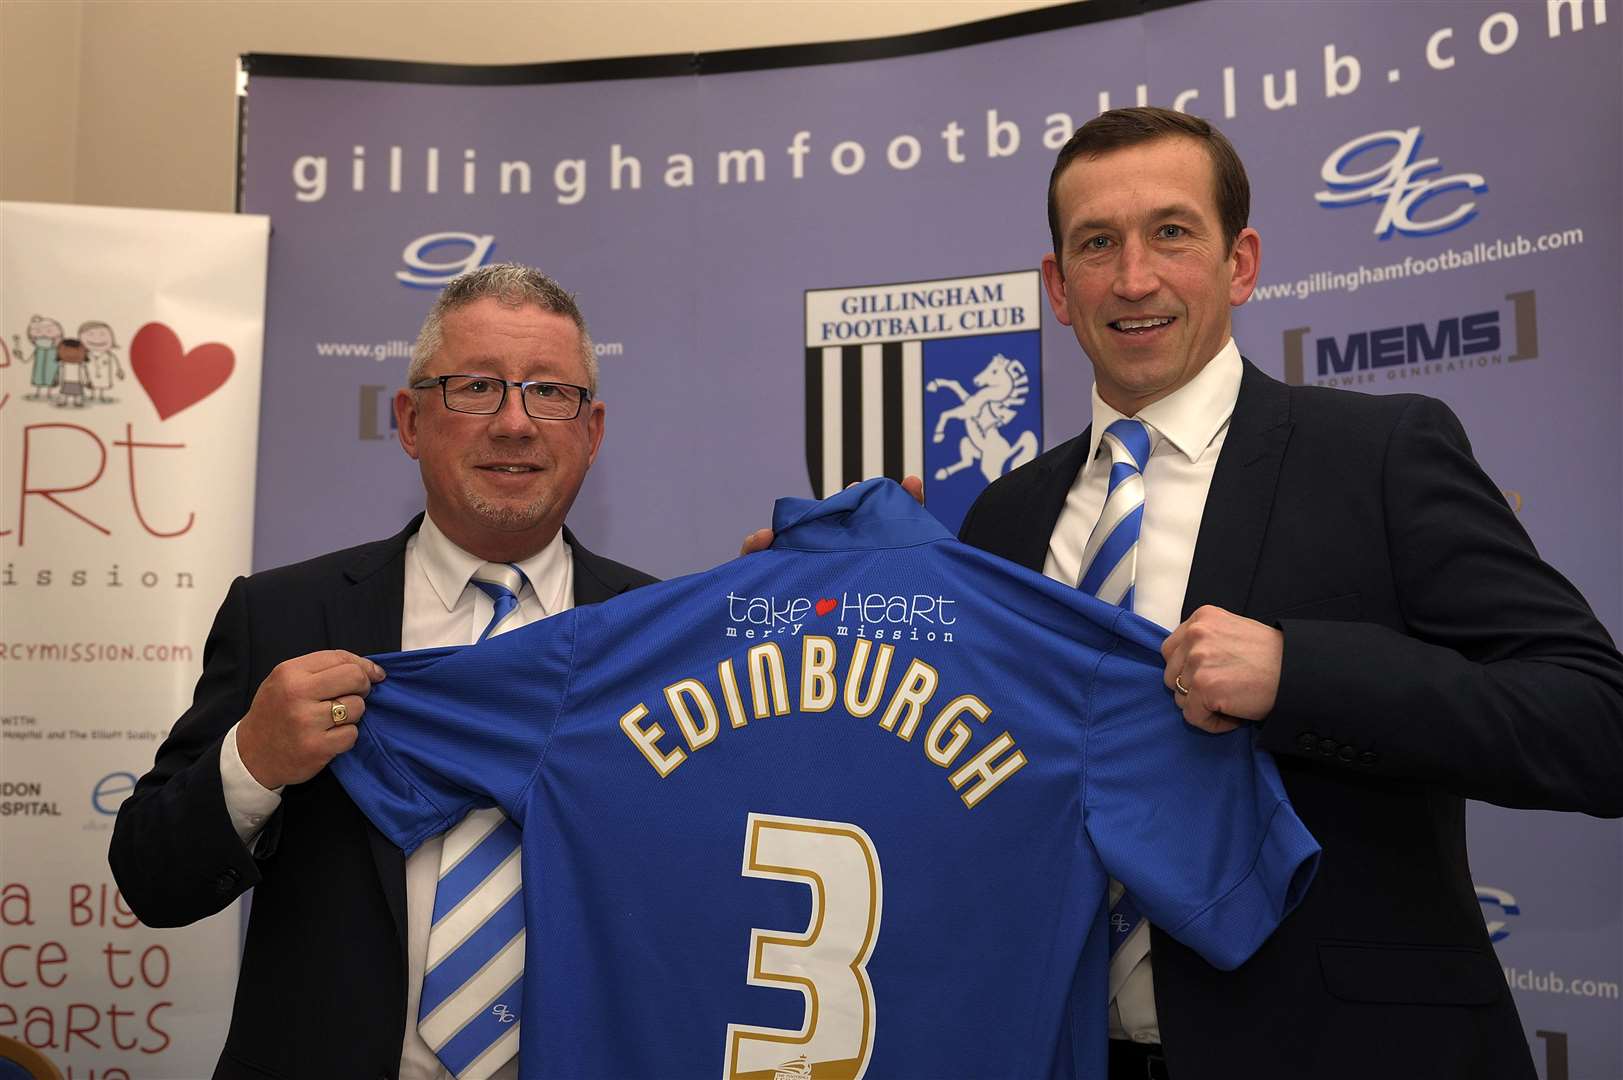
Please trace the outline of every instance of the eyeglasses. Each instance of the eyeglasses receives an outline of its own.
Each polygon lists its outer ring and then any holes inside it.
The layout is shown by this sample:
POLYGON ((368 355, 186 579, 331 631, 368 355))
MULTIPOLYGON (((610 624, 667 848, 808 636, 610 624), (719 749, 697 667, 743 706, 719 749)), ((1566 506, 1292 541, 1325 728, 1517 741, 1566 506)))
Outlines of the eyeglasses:
POLYGON ((511 381, 488 376, 457 374, 426 378, 410 385, 409 389, 418 390, 440 386, 445 405, 450 410, 467 414, 490 415, 498 413, 504 406, 508 388, 519 388, 525 413, 533 419, 568 420, 576 418, 584 405, 592 399, 591 390, 577 385, 545 381, 511 381))

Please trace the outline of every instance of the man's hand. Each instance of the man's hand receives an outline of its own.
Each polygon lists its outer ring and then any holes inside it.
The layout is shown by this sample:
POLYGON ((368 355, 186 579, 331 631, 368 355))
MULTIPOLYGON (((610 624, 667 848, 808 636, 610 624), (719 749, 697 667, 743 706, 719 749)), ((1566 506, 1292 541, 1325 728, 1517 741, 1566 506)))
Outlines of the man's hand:
POLYGON ((1283 649, 1283 632, 1211 605, 1200 607, 1166 639, 1161 649, 1166 662, 1164 682, 1172 690, 1188 724, 1216 734, 1232 730, 1242 721, 1263 721, 1275 705, 1280 679, 1283 649))
MULTIPOLYGON (((752 554, 766 549, 771 545, 775 534, 770 528, 762 528, 747 534, 741 546, 739 554, 744 555, 752 554)), ((922 479, 915 475, 907 475, 901 482, 901 486, 922 505, 924 501, 922 479)))
POLYGON ((384 671, 372 661, 347 651, 331 650, 302 655, 279 664, 259 686, 249 710, 237 729, 238 748, 242 761, 257 782, 268 790, 310 779, 335 756, 350 749, 358 738, 354 726, 365 712, 364 699, 373 684, 384 679, 384 671), (334 724, 332 703, 341 703, 347 712, 346 723, 334 724))

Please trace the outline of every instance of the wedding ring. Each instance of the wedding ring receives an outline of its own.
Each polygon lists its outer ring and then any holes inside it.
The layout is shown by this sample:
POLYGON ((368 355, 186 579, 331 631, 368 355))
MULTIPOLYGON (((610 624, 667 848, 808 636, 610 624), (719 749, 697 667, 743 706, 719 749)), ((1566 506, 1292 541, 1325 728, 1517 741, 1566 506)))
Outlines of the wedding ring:
POLYGON ((1190 692, 1188 688, 1182 683, 1181 673, 1175 677, 1174 684, 1178 693, 1187 696, 1190 692))

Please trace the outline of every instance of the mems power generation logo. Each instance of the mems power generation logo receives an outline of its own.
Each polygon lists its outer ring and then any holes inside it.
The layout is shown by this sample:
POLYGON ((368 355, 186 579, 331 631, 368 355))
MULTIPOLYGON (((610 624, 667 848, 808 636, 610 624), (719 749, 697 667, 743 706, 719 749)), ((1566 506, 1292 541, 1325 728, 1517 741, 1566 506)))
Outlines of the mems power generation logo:
POLYGON ((1283 332, 1284 379, 1294 385, 1360 386, 1382 381, 1473 373, 1504 364, 1536 359, 1539 354, 1536 293, 1532 290, 1507 294, 1499 306, 1452 312, 1434 318, 1393 325, 1335 328, 1295 327, 1283 332))

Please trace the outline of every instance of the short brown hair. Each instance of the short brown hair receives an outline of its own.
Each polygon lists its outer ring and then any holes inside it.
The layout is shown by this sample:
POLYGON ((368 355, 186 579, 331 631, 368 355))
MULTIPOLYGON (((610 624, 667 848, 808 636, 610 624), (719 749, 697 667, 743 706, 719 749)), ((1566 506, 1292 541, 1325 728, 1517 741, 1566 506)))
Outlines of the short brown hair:
POLYGON ((1111 151, 1164 138, 1181 137, 1193 139, 1205 148, 1213 163, 1216 203, 1227 249, 1231 249, 1240 232, 1248 225, 1250 189, 1246 171, 1231 143, 1219 130, 1201 118, 1157 107, 1134 107, 1109 110, 1082 125, 1059 151, 1047 188, 1047 211, 1055 257, 1062 259, 1060 229, 1056 192, 1061 174, 1079 157, 1095 158, 1111 151))
POLYGON ((455 278, 444 287, 427 315, 414 344, 408 372, 408 383, 419 381, 425 375, 432 358, 442 344, 442 320, 445 315, 485 298, 494 298, 504 306, 516 308, 528 304, 569 319, 580 333, 581 356, 590 390, 596 396, 598 384, 598 366, 593 344, 582 313, 575 299, 553 279, 535 268, 512 263, 499 263, 484 266, 455 278))

